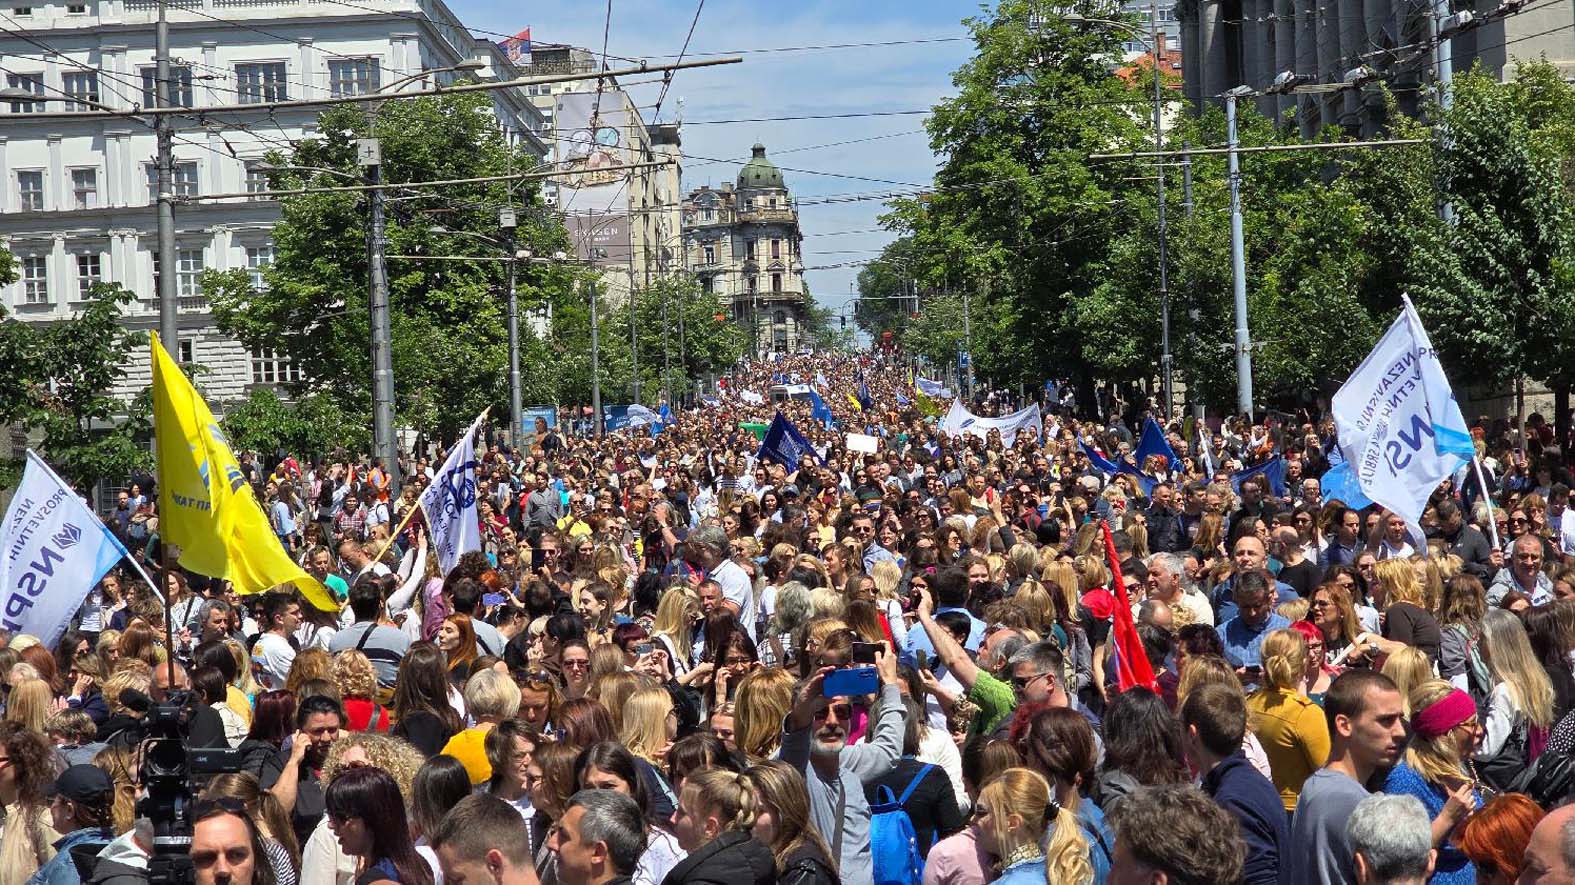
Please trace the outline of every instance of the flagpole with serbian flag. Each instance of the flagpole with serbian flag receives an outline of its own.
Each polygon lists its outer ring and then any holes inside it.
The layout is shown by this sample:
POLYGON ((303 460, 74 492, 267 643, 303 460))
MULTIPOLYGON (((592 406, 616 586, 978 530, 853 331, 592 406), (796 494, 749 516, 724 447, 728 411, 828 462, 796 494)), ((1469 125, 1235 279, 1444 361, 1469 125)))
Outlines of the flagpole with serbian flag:
POLYGON ((315 608, 334 612, 340 608, 326 588, 295 563, 282 547, 209 407, 154 334, 150 346, 153 371, 153 398, 161 542, 179 548, 179 565, 196 573, 228 579, 240 595, 257 594, 285 584, 295 585, 315 608))
POLYGON ((1135 686, 1142 686, 1158 692, 1156 679, 1133 620, 1131 602, 1126 591, 1117 553, 1108 521, 1101 519, 1101 530, 1106 554, 1112 576, 1111 592, 1115 599, 1112 630, 1113 640, 1112 648, 1116 656, 1118 690, 1123 692, 1135 686))

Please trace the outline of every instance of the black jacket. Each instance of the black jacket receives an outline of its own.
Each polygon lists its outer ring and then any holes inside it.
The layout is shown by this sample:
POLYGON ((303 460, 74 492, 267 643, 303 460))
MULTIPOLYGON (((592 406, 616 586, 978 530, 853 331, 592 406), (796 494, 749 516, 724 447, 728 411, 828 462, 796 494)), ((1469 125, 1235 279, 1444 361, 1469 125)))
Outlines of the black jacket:
POLYGON ((777 882, 775 862, 769 848, 746 833, 729 830, 700 848, 670 870, 661 885, 773 885, 777 882))
MULTIPOLYGON (((962 829, 966 822, 957 806, 954 787, 945 770, 934 765, 919 783, 903 807, 913 824, 920 854, 925 855, 936 842, 962 829)), ((865 785, 866 798, 872 807, 884 801, 880 787, 884 786, 891 791, 892 798, 898 799, 926 765, 911 757, 902 757, 890 771, 865 785)))
POLYGON ((788 856, 784 870, 778 878, 778 885, 840 885, 840 880, 825 857, 817 848, 805 843, 788 856))

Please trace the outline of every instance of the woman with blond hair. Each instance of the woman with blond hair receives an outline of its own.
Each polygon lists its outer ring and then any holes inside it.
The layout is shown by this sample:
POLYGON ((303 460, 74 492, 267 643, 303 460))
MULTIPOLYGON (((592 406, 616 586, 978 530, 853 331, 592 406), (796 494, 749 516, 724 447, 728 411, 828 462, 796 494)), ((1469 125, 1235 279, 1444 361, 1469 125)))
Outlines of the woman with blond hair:
POLYGON ((1064 883, 1068 885, 1089 885, 1095 880, 1089 842, 1069 807, 1057 801, 1051 785, 1040 773, 1029 768, 1011 768, 987 784, 979 795, 973 818, 979 846, 997 859, 995 866, 1000 875, 993 881, 1002 885, 1038 885, 1042 883, 1064 883))
POLYGON ((739 885, 771 885, 777 881, 776 860, 768 846, 752 836, 758 808, 755 792, 745 776, 731 771, 711 769, 690 775, 685 779, 674 816, 674 834, 688 856, 670 871, 663 881, 665 885, 697 885, 701 883, 730 882, 739 885))
POLYGON ((1425 589, 1410 562, 1403 559, 1385 559, 1376 563, 1372 590, 1374 606, 1383 613, 1381 637, 1364 636, 1373 640, 1385 655, 1407 646, 1415 647, 1428 655, 1429 659, 1437 662, 1443 636, 1438 622, 1426 607, 1425 589))
POLYGON ((296 655, 291 665, 286 682, 285 689, 301 697, 301 687, 308 682, 321 679, 331 679, 333 670, 333 657, 326 649, 317 647, 302 648, 296 655))
POLYGON ((795 681, 789 672, 780 668, 753 670, 741 680, 735 693, 735 741, 739 751, 748 760, 753 761, 774 758, 781 743, 783 721, 792 704, 792 692, 795 681))
POLYGON ((1250 726, 1263 745, 1269 760, 1272 780, 1279 791, 1286 812, 1294 812, 1303 782, 1327 762, 1330 749, 1330 736, 1323 712, 1304 692, 1308 663, 1307 643, 1302 634, 1294 629, 1278 629, 1269 633, 1262 642, 1262 687, 1246 698, 1250 726))
POLYGON ((642 687, 629 696, 623 704, 619 740, 632 754, 654 766, 660 766, 677 733, 678 719, 670 694, 662 687, 642 687))
POLYGON ((1483 724, 1483 735, 1476 759, 1476 771, 1483 780, 1502 790, 1542 753, 1554 720, 1554 691, 1548 675, 1532 651, 1524 626, 1518 617, 1499 608, 1485 613, 1482 622, 1482 652, 1494 681, 1483 724))
POLYGON ((875 602, 885 616, 888 623, 893 631, 899 630, 903 624, 900 591, 902 580, 902 568, 893 560, 880 560, 873 565, 870 576, 875 586, 875 602))
POLYGON ((43 678, 25 678, 13 681, 6 701, 4 721, 17 723, 40 734, 46 734, 45 723, 55 708, 55 696, 48 683, 43 678))
POLYGON ((522 697, 520 689, 510 677, 491 668, 477 671, 465 684, 464 693, 465 708, 474 725, 454 735, 443 747, 441 752, 454 757, 464 764, 471 778, 472 784, 479 786, 488 782, 492 773, 484 748, 486 734, 500 722, 517 716, 522 697))
POLYGON ((1063 561, 1054 561, 1043 568, 1039 576, 1042 584, 1059 588, 1065 600, 1068 611, 1076 612, 1078 608, 1080 579, 1072 563, 1063 561))
POLYGON ((1409 707, 1409 696, 1411 691, 1434 678, 1432 663, 1422 651, 1409 647, 1403 647, 1387 656, 1381 669, 1382 674, 1390 678, 1395 684, 1401 695, 1408 716, 1412 712, 1409 707))
POLYGON ((376 702, 377 685, 376 672, 367 656, 357 649, 348 649, 335 655, 333 661, 333 680, 340 693, 346 719, 346 727, 353 731, 387 732, 392 720, 391 712, 376 702))
POLYGON ((753 790, 758 809, 752 835, 770 849, 776 861, 779 885, 836 885, 839 881, 836 870, 837 865, 827 844, 810 820, 809 799, 803 775, 788 763, 778 760, 765 760, 751 767, 744 773, 748 788, 753 790))
POLYGON ((1481 740, 1481 729, 1474 700, 1465 692, 1441 680, 1430 680, 1410 691, 1412 737, 1402 760, 1387 774, 1383 792, 1413 796, 1420 800, 1433 820, 1431 834, 1438 853, 1431 884, 1466 885, 1475 882, 1474 870, 1466 857, 1455 845, 1453 836, 1460 823, 1483 804, 1470 762, 1481 740))
POLYGON ((687 589, 681 586, 674 586, 663 593, 660 598, 651 631, 652 641, 667 651, 675 677, 681 678, 691 670, 695 626, 701 619, 699 600, 687 589))

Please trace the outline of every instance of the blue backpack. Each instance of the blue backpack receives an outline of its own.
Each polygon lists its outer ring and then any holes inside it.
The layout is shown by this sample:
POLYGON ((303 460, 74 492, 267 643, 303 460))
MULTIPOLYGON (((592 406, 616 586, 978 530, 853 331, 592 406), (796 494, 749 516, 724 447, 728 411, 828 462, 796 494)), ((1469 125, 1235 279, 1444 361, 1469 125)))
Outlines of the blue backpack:
POLYGON ((883 800, 871 807, 870 839, 875 885, 918 885, 922 880, 925 854, 930 846, 921 851, 913 824, 904 807, 922 780, 936 766, 926 763, 899 796, 894 797, 890 788, 884 785, 877 788, 877 794, 883 800))

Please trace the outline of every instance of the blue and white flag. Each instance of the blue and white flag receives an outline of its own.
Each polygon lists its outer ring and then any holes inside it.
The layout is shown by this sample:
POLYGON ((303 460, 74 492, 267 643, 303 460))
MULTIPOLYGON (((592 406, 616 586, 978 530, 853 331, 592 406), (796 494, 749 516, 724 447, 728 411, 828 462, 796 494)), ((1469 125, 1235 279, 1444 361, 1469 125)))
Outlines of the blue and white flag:
POLYGON ((927 396, 939 398, 948 398, 952 395, 950 390, 946 388, 944 384, 940 382, 921 377, 915 377, 915 383, 919 390, 927 396))
POLYGON ((637 428, 661 423, 661 416, 655 411, 641 404, 632 404, 627 406, 626 413, 627 419, 626 426, 630 428, 637 428))
POLYGON ((1344 458, 1337 447, 1330 450, 1328 458, 1330 466, 1320 478, 1320 488, 1322 500, 1326 502, 1336 500, 1342 501, 1349 507, 1360 510, 1368 506, 1372 503, 1361 489, 1348 462, 1344 458))
POLYGON ((818 389, 824 389, 830 387, 829 382, 823 372, 817 372, 815 377, 814 386, 818 389))
POLYGON ((1420 550, 1425 542, 1419 521, 1431 492, 1465 460, 1475 456, 1472 439, 1432 345, 1411 302, 1406 297, 1401 313, 1373 350, 1331 400, 1341 452, 1350 465, 1358 486, 1371 500, 1406 519, 1414 543, 1420 550))
POLYGON ((1008 447, 1013 445, 1019 431, 1028 431, 1039 437, 1042 429, 1041 412, 1037 403, 1009 415, 993 418, 977 416, 967 410, 959 399, 953 399, 951 407, 940 423, 939 429, 951 436, 958 436, 966 433, 982 438, 987 438, 990 430, 998 430, 1003 444, 1008 447))
POLYGON ((1200 419, 1197 423, 1199 449, 1208 482, 1212 480, 1216 469, 1207 424, 1200 419))
POLYGON ((815 455, 814 450, 810 443, 795 426, 778 410, 763 439, 757 454, 757 459, 770 459, 782 464, 791 472, 797 471, 802 457, 806 454, 815 455))
POLYGON ((4 556, 0 561, 0 586, 6 595, 0 609, 0 625, 14 634, 26 633, 38 637, 44 645, 52 648, 96 583, 128 553, 125 548, 84 503, 35 452, 28 450, 26 469, 0 527, 4 556))
POLYGON ((481 549, 475 470, 477 464, 474 449, 474 437, 486 416, 484 411, 451 450, 438 472, 419 500, 427 521, 430 544, 437 554, 441 574, 446 575, 457 563, 462 554, 481 549))
POLYGON ((1106 458, 1086 442, 1080 440, 1079 444, 1093 467, 1107 475, 1107 479, 1120 471, 1120 466, 1106 458))

